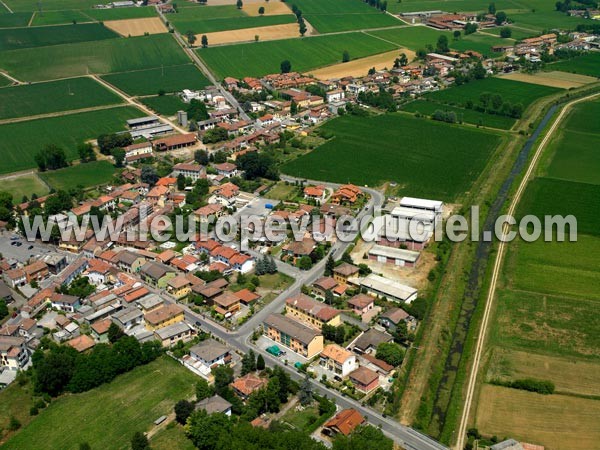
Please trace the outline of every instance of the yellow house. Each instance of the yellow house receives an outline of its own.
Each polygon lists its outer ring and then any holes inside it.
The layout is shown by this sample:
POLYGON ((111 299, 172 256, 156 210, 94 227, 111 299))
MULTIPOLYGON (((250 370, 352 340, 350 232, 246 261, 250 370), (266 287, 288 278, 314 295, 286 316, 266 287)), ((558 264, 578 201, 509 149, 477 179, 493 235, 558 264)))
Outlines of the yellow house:
POLYGON ((180 274, 175 277, 168 280, 167 283, 167 290, 172 296, 178 300, 183 298, 190 294, 192 285, 191 281, 184 275, 180 274))
POLYGON ((358 267, 348 263, 343 263, 333 269, 333 278, 339 283, 345 285, 347 284, 349 278, 358 276, 359 271, 358 267))
POLYGON ((319 354, 323 349, 323 345, 324 341, 323 336, 319 331, 302 324, 286 316, 278 314, 272 314, 267 317, 263 323, 263 331, 266 336, 272 340, 309 359, 319 354))
POLYGON ((147 330, 152 331, 163 328, 170 325, 184 321, 184 310, 176 304, 169 304, 145 314, 144 318, 147 330))
POLYGON ((334 308, 316 300, 304 294, 299 294, 286 299, 286 314, 299 320, 311 326, 321 329, 324 324, 333 326, 337 326, 342 323, 340 311, 334 308))

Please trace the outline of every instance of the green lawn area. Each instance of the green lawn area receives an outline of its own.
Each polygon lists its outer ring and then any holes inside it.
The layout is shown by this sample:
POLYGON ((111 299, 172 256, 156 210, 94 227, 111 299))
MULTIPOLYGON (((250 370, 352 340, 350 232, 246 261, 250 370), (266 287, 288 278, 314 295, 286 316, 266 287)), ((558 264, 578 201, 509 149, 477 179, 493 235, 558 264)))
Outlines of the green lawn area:
POLYGON ((62 111, 66 111, 104 105, 119 104, 123 102, 122 98, 90 78, 84 77, 65 80, 9 87, 0 90, 0 119, 4 119, 16 117, 23 117, 62 111))
POLYGON ((105 40, 119 37, 119 35, 100 24, 92 23, 94 24, 66 25, 61 25, 50 28, 46 27, 36 27, 24 28, 4 29, 0 30, 0 51, 37 47, 52 46, 63 44, 69 44, 81 42, 105 40))
POLYGON ((404 114, 387 114, 380 116, 364 118, 353 116, 346 116, 326 123, 322 128, 331 132, 335 137, 313 151, 284 165, 281 170, 289 175, 344 183, 350 182, 360 185, 378 186, 387 181, 398 182, 401 194, 452 201, 470 189, 471 185, 478 177, 501 140, 501 135, 495 132, 456 125, 450 125, 404 114))
POLYGON ((85 15, 89 16, 99 21, 119 20, 152 17, 157 16, 156 8, 149 6, 147 7, 124 8, 98 9, 91 9, 82 11, 85 15))
POLYGON ((195 450, 196 448, 190 440, 185 435, 183 427, 172 421, 165 429, 161 430, 154 435, 150 442, 152 450, 171 450, 175 449, 180 450, 195 450))
POLYGON ((154 420, 171 412, 174 404, 179 400, 188 398, 193 395, 195 383, 199 378, 168 357, 162 357, 147 365, 136 368, 130 372, 119 376, 112 382, 82 394, 66 395, 55 401, 5 444, 4 449, 77 449, 80 443, 85 442, 89 443, 92 449, 129 449, 131 437, 135 431, 146 431, 150 429, 154 420))
POLYGON ((568 16, 567 14, 556 11, 552 2, 547 2, 548 8, 542 9, 536 9, 535 12, 530 11, 518 14, 510 14, 509 17, 516 26, 539 31, 556 28, 570 30, 574 30, 578 24, 585 23, 585 19, 568 16))
POLYGON ((99 41, 59 45, 41 48, 31 48, 19 50, 13 50, 0 53, 0 66, 19 79, 31 81, 39 81, 84 75, 88 73, 102 74, 152 68, 156 67, 183 64, 190 62, 183 51, 169 34, 158 34, 156 35, 126 38, 107 39, 99 41))
POLYGON ((269 190, 265 195, 266 198, 283 201, 287 201, 294 197, 298 191, 298 187, 293 184, 287 184, 284 182, 280 181, 269 190))
POLYGON ((102 110, 34 120, 23 122, 0 125, 0 142, 2 142, 2 160, 0 164, 0 173, 7 173, 36 167, 34 159, 35 154, 48 144, 59 145, 65 149, 69 160, 78 158, 76 148, 79 143, 89 139, 94 139, 101 134, 124 130, 126 126, 126 120, 145 115, 134 107, 117 107, 102 110))
POLYGON ((11 415, 13 416, 25 426, 31 419, 29 412, 34 403, 32 398, 33 392, 33 387, 30 382, 21 387, 16 381, 0 392, 0 427, 1 431, 0 436, 3 440, 6 435, 11 415))
POLYGON ((555 70, 597 77, 600 78, 600 54, 596 53, 587 53, 568 60, 565 60, 550 64, 547 67, 551 70, 555 70))
POLYGON ((334 35, 329 35, 281 40, 213 47, 198 50, 198 54, 215 72, 219 78, 230 76, 240 78, 246 76, 259 76, 280 72, 280 63, 287 59, 292 63, 292 70, 304 72, 341 61, 344 50, 349 52, 351 59, 355 59, 396 49, 394 45, 359 32, 334 35))
POLYGON ((194 5, 192 6, 182 5, 178 9, 177 14, 171 14, 168 19, 174 24, 180 23, 184 21, 188 21, 192 23, 197 20, 203 20, 221 18, 236 18, 247 17, 247 15, 244 11, 239 9, 234 5, 220 5, 207 7, 202 5, 194 5))
POLYGON ((176 114, 180 110, 185 110, 190 106, 182 101, 178 95, 165 95, 161 96, 147 97, 142 99, 142 103, 154 110, 157 113, 161 115, 171 116, 176 114))
POLYGON ((525 109, 532 103, 539 98, 553 94, 562 90, 562 89, 494 77, 491 77, 480 80, 476 80, 459 86, 441 90, 425 95, 431 100, 452 105, 464 106, 469 99, 476 105, 478 105, 481 94, 485 92, 495 94, 500 94, 504 101, 508 101, 512 104, 521 103, 525 109))
MULTIPOLYGON (((7 12, 3 14, 0 13, 0 28, 11 27, 22 27, 27 26, 32 15, 32 12, 27 12, 11 14, 7 12)), ((0 7, 0 11, 1 13, 1 5, 0 7)))
POLYGON ((260 288, 272 290, 283 289, 287 288, 288 286, 292 284, 293 280, 291 277, 282 273, 277 273, 275 274, 267 274, 259 276, 260 284, 260 288))
POLYGON ((282 422, 290 425, 294 428, 298 430, 305 430, 309 428, 319 417, 319 409, 316 403, 306 407, 302 411, 297 411, 293 408, 286 412, 281 419, 282 422))
POLYGON ((462 119, 465 123, 478 124, 487 127, 503 129, 510 129, 516 121, 516 119, 504 116, 483 113, 470 109, 450 106, 436 102, 419 99, 402 106, 402 110, 413 113, 418 112, 429 116, 437 110, 448 111, 454 111, 458 119, 462 119))
POLYGON ((29 174, 1 180, 1 186, 0 190, 11 193, 15 202, 16 203, 20 202, 24 195, 30 197, 34 193, 39 196, 43 196, 49 192, 48 188, 36 174, 29 174))
POLYGON ((106 81, 127 93, 133 96, 158 94, 161 89, 167 92, 178 92, 184 89, 190 89, 195 90, 204 88, 210 83, 203 73, 193 64, 186 64, 184 65, 172 66, 107 75, 103 77, 106 81))
POLYGON ((102 160, 76 165, 53 171, 42 172, 40 175, 50 186, 56 190, 67 190, 81 186, 84 188, 92 187, 98 185, 105 184, 111 181, 116 169, 112 163, 102 160))
MULTIPOLYGON (((287 24, 296 22, 296 18, 293 14, 280 15, 258 16, 249 16, 243 15, 239 17, 213 18, 201 19, 203 18, 185 19, 179 19, 180 14, 172 15, 174 19, 172 23, 182 34, 192 30, 196 34, 200 34, 214 32, 267 26, 287 24)), ((211 8, 198 8, 203 11, 211 8)), ((219 7, 210 7, 213 8, 221 8, 219 7)))

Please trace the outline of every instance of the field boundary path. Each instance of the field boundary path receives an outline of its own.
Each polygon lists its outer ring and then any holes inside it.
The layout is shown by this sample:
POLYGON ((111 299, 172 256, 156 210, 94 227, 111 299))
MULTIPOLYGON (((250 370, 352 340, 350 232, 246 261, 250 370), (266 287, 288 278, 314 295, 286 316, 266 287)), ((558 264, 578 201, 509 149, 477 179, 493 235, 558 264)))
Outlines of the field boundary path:
MULTIPOLYGON (((494 264, 492 275, 480 328, 477 338, 474 361, 468 378, 467 391, 458 431, 456 442, 454 448, 459 450, 463 448, 471 406, 473 400, 478 373, 486 337, 498 280, 503 263, 506 244, 503 240, 500 240, 494 264)), ((533 156, 517 190, 514 195, 509 207, 507 214, 513 215, 541 155, 547 144, 565 115, 575 104, 589 100, 600 95, 600 92, 571 101, 565 105, 538 146, 533 156)), ((505 237, 510 230, 511 225, 505 223, 501 234, 505 237)), ((554 113, 555 106, 548 111, 546 119, 554 113)), ((543 128, 547 122, 543 120, 539 127, 543 128)), ((531 136, 534 141, 538 136, 531 136)))
POLYGON ((8 13, 14 14, 14 13, 10 8, 4 1, 0 0, 0 3, 10 12, 8 13))
POLYGON ((23 82, 17 79, 11 75, 7 72, 2 70, 0 70, 0 74, 4 76, 10 80, 17 84, 23 84, 23 82))
POLYGON ((95 111, 100 110, 126 106, 125 104, 121 103, 115 103, 117 104, 102 105, 91 107, 73 110, 60 111, 30 116, 19 117, 4 119, 0 119, 0 125, 22 122, 33 120, 62 116, 75 114, 95 111))

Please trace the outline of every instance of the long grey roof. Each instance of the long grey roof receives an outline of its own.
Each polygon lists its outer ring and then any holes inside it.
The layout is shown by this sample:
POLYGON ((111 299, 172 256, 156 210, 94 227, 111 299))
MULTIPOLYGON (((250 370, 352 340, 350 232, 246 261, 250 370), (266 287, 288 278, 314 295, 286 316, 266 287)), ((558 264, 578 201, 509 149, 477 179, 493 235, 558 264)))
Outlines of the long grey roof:
POLYGON ((309 344, 316 337, 321 335, 321 332, 304 325, 288 317, 278 314, 271 314, 265 319, 264 324, 277 329, 304 344, 309 344))

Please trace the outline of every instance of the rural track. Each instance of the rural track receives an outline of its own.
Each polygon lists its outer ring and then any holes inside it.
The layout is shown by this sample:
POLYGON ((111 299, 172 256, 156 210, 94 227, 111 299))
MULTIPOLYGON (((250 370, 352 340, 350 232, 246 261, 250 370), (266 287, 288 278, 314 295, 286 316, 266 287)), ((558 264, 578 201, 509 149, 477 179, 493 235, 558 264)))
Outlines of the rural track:
MULTIPOLYGON (((454 448, 460 450, 464 447, 466 432, 471 406, 473 400, 477 378, 489 322, 497 285, 503 263, 506 244, 505 240, 500 240, 495 260, 490 284, 481 325, 477 338, 474 361, 468 379, 467 392, 456 441, 454 448)), ((513 216, 524 191, 543 151, 567 112, 577 103, 587 101, 600 95, 600 93, 596 93, 569 102, 563 107, 537 148, 510 204, 507 214, 513 216)), ((511 226, 505 222, 502 231, 502 236, 506 236, 511 226)))
POLYGON ((0 125, 22 122, 33 120, 56 117, 95 111, 120 107, 127 106, 122 103, 118 103, 116 104, 104 105, 73 110, 61 111, 30 116, 19 117, 4 119, 0 120, 0 125))

